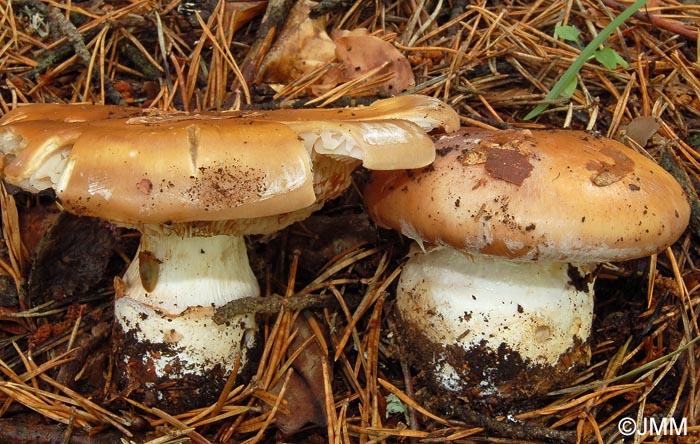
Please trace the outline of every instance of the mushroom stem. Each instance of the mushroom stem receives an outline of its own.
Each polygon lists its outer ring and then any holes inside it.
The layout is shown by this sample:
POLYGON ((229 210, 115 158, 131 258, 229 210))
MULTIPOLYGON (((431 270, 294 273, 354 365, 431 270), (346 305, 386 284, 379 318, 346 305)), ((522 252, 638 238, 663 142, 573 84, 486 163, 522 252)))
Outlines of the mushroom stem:
POLYGON ((552 368, 565 372, 575 365, 583 363, 577 347, 586 343, 591 330, 593 311, 593 281, 588 271, 590 267, 557 262, 521 262, 487 256, 467 254, 449 247, 440 247, 412 256, 403 269, 397 291, 397 306, 401 320, 408 326, 405 330, 422 337, 409 339, 410 343, 432 344, 427 347, 435 366, 436 383, 449 390, 463 390, 478 381, 482 395, 502 392, 503 384, 511 381, 513 374, 528 370, 552 368), (465 353, 481 358, 464 360, 465 353), (454 366, 458 363, 471 362, 468 366, 454 366))
POLYGON ((153 370, 152 376, 156 378, 179 379, 188 375, 209 375, 211 370, 219 369, 223 378, 233 370, 239 353, 242 365, 246 365, 248 349, 254 347, 256 326, 254 314, 246 314, 223 325, 214 324, 212 317, 216 308, 242 297, 259 296, 260 292, 257 281, 249 265, 244 238, 239 235, 190 236, 149 229, 143 234, 137 255, 124 275, 124 287, 115 300, 115 317, 124 339, 119 357, 124 363, 137 364, 153 370))

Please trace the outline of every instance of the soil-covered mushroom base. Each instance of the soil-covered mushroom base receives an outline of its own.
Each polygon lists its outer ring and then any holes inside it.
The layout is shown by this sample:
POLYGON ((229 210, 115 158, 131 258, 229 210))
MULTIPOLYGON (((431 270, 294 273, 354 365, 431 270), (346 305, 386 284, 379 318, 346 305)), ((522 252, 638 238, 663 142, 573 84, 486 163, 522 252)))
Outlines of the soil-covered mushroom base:
MULTIPOLYGON (((125 332, 119 323, 114 323, 113 334, 113 355, 122 359, 115 359, 117 389, 120 395, 136 400, 148 406, 159 406, 171 413, 179 413, 216 402, 232 372, 226 368, 225 363, 213 363, 203 372, 198 369, 193 369, 191 364, 179 359, 180 350, 172 344, 147 342, 138 336, 138 327, 125 332), (168 374, 158 374, 157 367, 168 370, 168 374), (164 366, 155 363, 168 362, 164 366)), ((248 359, 235 377, 237 385, 248 381, 257 362, 259 354, 260 344, 252 343, 253 348, 246 353, 248 359)))
POLYGON ((436 343, 421 332, 419 327, 397 316, 397 324, 405 336, 400 341, 401 353, 412 365, 418 379, 418 385, 426 388, 419 402, 448 414, 449 406, 439 400, 458 398, 467 403, 470 409, 494 415, 508 415, 539 407, 547 401, 546 393, 566 386, 578 375, 590 357, 590 345, 576 338, 574 345, 562 355, 556 365, 537 364, 528 359, 523 359, 520 353, 503 343, 496 350, 486 343, 467 349, 459 345, 445 345, 436 343), (447 368, 454 385, 448 390, 443 383, 447 368))

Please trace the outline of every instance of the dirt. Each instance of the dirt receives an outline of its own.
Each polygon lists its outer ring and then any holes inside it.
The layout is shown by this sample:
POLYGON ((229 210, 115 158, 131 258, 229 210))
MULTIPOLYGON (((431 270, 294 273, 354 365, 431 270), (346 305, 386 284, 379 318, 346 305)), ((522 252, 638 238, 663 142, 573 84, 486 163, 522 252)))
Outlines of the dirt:
MULTIPOLYGON (((178 360, 173 361, 171 370, 173 374, 180 375, 176 378, 157 377, 153 368, 138 359, 133 358, 127 360, 115 359, 115 369, 116 397, 123 396, 136 400, 148 406, 156 406, 173 414, 180 413, 216 402, 227 381, 229 375, 218 365, 201 375, 187 373, 178 367, 178 360)), ((126 333, 116 324, 112 330, 113 352, 114 357, 134 357, 174 353, 167 344, 157 344, 137 339, 133 330, 126 333)), ((260 349, 249 350, 249 363, 239 374, 236 380, 236 385, 248 382, 258 360, 260 349)))
POLYGON ((417 329, 397 316, 397 324, 404 335, 399 339, 402 355, 414 368, 421 386, 427 387, 426 398, 419 400, 429 406, 442 398, 454 399, 456 397, 466 403, 471 410, 492 415, 509 415, 535 407, 545 401, 544 395, 550 391, 566 386, 590 360, 590 345, 579 340, 561 356, 557 365, 553 366, 539 365, 521 357, 519 353, 502 344, 495 350, 484 343, 467 350, 460 346, 436 344, 417 329), (454 390, 449 390, 437 382, 436 368, 446 364, 454 368, 459 379, 454 390))
POLYGON ((113 256, 117 238, 113 227, 107 223, 98 219, 87 217, 78 217, 63 211, 56 219, 38 243, 28 279, 28 292, 35 302, 55 298, 84 294, 102 282, 110 260, 113 256))

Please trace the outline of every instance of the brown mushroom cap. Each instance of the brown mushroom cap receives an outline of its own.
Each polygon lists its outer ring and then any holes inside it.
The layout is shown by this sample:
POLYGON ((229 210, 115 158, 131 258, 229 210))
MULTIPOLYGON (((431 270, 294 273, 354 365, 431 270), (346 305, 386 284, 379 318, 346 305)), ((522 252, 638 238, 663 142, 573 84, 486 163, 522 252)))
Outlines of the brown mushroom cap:
MULTIPOLYGON (((32 181, 51 184, 65 209, 78 214, 96 216, 123 223, 138 224, 253 218, 294 211, 311 205, 316 201, 309 154, 297 135, 282 123, 234 119, 222 124, 215 120, 175 120, 146 125, 130 125, 125 120, 91 123, 75 124, 76 131, 65 130, 66 137, 50 143, 45 143, 45 133, 37 133, 32 137, 25 135, 26 145, 19 150, 20 156, 11 157, 5 168, 5 177, 9 182, 32 189, 32 181), (48 163, 52 165, 47 173, 55 177, 48 181, 42 179, 42 169, 48 163)), ((22 134, 30 123, 54 125, 50 122, 34 121, 12 128, 22 134)))
POLYGON ((449 130, 455 128, 459 120, 456 112, 438 100, 422 96, 409 96, 401 99, 388 99, 367 107, 345 109, 256 111, 193 114, 154 111, 103 105, 57 105, 39 104, 20 107, 4 116, 0 123, 0 148, 5 155, 5 179, 31 192, 53 187, 66 210, 133 225, 230 220, 240 220, 233 231, 256 232, 256 225, 265 224, 265 232, 285 226, 306 215, 309 209, 337 196, 349 185, 351 173, 361 161, 369 168, 414 168, 430 164, 435 154, 433 143, 422 128, 449 130), (284 213, 292 215, 278 220, 270 218, 284 213))
MULTIPOLYGON (((128 131, 139 126, 160 127, 207 121, 219 121, 222 126, 229 121, 269 121, 283 123, 291 128, 308 144, 313 144, 316 136, 345 138, 358 147, 350 153, 339 149, 335 153, 320 148, 319 153, 355 157, 362 160, 365 167, 373 169, 417 168, 429 164, 434 158, 433 142, 424 133, 437 129, 446 132, 454 132, 459 126, 459 116, 452 108, 439 100, 428 96, 407 95, 377 101, 370 105, 350 108, 306 109, 286 109, 266 111, 234 111, 218 113, 208 112, 193 114, 107 105, 33 104, 19 107, 0 118, 0 142, 3 152, 17 156, 14 164, 21 165, 32 163, 34 168, 39 168, 39 162, 46 159, 61 146, 71 145, 80 134, 95 126, 110 126, 115 132, 128 131)), ((315 144, 319 148, 325 144, 315 144)))
POLYGON ((542 260, 586 263, 625 260, 653 254, 672 244, 685 231, 689 218, 689 206, 683 191, 673 177, 652 161, 616 141, 574 131, 494 131, 466 128, 456 133, 440 137, 436 142, 437 158, 433 165, 417 170, 373 173, 364 194, 368 211, 378 224, 395 229, 420 242, 448 245, 466 251, 523 260, 542 260))

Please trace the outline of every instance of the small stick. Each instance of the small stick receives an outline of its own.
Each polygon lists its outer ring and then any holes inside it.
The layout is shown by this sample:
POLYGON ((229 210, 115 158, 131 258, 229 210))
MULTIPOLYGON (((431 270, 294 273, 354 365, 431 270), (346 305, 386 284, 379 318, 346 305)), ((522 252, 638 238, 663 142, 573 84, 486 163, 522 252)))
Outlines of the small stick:
POLYGON ((696 235, 700 234, 700 199, 694 187, 688 174, 683 168, 673 154, 666 147, 662 147, 660 154, 659 164, 675 178, 680 183, 688 198, 691 210, 691 215, 689 225, 692 232, 696 235))
POLYGON ((256 82, 258 74, 258 70, 263 59, 272 45, 274 40, 281 30, 291 9, 292 1, 288 0, 273 0, 268 2, 268 6, 256 34, 254 42, 242 64, 241 69, 242 76, 247 84, 252 84, 256 82))
POLYGON ((541 426, 505 420, 506 421, 500 421, 482 414, 474 412, 462 406, 455 406, 455 416, 467 423, 479 425, 492 434, 510 439, 527 440, 546 440, 565 443, 573 443, 577 442, 576 432, 556 430, 541 426))
MULTIPOLYGON (((685 26, 682 22, 676 20, 668 19, 659 16, 651 12, 647 11, 643 12, 639 11, 633 15, 639 20, 646 21, 658 27, 679 35, 689 40, 696 41, 698 36, 698 29, 694 27, 685 26)), ((603 0, 603 3, 612 8, 619 10, 624 10, 627 6, 615 0, 603 0)))
POLYGON ((325 307, 335 300, 330 294, 307 294, 285 297, 275 294, 266 297, 247 297, 232 301, 217 309, 213 317, 214 321, 218 324, 222 324, 238 316, 251 313, 264 314, 274 314, 279 312, 283 309, 291 311, 313 308, 325 307))
MULTIPOLYGON (((68 40, 72 45, 75 52, 84 66, 88 67, 91 63, 91 57, 83 38, 74 25, 66 19, 65 15, 61 12, 59 8, 53 7, 48 9, 48 17, 58 28, 61 32, 68 40)), ((122 98, 120 93, 115 89, 111 81, 107 78, 104 78, 105 88, 109 103, 124 105, 126 104, 122 98)), ((97 71, 92 76, 97 77, 97 71)))
MULTIPOLYGON (((18 4, 25 4, 35 8, 49 19, 51 23, 68 41, 72 46, 73 51, 78 57, 83 65, 87 68, 91 63, 91 57, 83 38, 76 28, 57 7, 48 7, 44 4, 35 0, 23 0, 18 4)), ((47 68, 54 62, 63 58, 69 54, 69 47, 59 47, 53 56, 49 55, 41 64, 29 72, 35 74, 42 71, 47 68)), ((114 87, 110 79, 106 78, 104 80, 108 99, 110 103, 125 105, 120 93, 114 87)))

